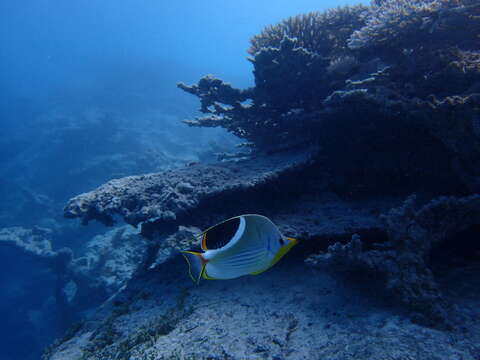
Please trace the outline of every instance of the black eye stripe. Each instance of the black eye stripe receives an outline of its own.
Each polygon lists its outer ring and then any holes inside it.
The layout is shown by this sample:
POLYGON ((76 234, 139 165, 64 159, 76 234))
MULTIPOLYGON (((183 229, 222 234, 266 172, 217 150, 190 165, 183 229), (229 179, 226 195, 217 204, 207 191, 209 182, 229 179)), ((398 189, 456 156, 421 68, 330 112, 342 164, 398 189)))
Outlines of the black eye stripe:
POLYGON ((285 243, 283 239, 283 238, 280 237, 279 239, 279 243, 283 246, 285 243))

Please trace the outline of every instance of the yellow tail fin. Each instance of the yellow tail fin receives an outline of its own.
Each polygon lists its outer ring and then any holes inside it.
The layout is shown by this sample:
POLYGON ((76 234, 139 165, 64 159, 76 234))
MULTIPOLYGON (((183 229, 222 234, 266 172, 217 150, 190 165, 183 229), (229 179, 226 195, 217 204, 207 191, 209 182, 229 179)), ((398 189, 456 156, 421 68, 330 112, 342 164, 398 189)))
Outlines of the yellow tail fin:
POLYGON ((182 251, 182 255, 183 255, 188 265, 189 269, 189 275, 194 282, 198 284, 203 274, 205 268, 206 262, 201 253, 190 251, 182 251))

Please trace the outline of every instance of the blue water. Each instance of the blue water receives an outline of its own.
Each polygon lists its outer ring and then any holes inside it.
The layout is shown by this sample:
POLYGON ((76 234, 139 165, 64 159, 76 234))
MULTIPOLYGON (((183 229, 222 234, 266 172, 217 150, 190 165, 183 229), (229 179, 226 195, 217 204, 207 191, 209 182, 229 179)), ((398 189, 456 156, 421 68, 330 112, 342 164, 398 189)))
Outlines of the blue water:
MULTIPOLYGON (((62 208, 68 199, 82 192, 91 190, 110 179, 178 166, 189 161, 209 161, 214 148, 229 149, 238 141, 221 129, 190 129, 180 121, 196 115, 199 105, 196 99, 176 88, 176 82, 195 83, 202 75, 213 74, 241 88, 253 85, 252 64, 246 60, 249 39, 265 27, 292 15, 355 3, 360 1, 277 0, 139 1, 113 0, 91 1, 18 0, 0 2, 0 198, 0 228, 15 226, 30 228, 38 226, 53 229, 51 237, 54 249, 68 247, 81 254, 84 242, 103 229, 97 225, 82 228, 76 223, 62 219, 62 208)), ((0 246, 0 263, 0 360, 38 359, 43 348, 82 315, 57 314, 54 301, 56 278, 47 270, 39 273, 36 261, 20 251, 0 246)))

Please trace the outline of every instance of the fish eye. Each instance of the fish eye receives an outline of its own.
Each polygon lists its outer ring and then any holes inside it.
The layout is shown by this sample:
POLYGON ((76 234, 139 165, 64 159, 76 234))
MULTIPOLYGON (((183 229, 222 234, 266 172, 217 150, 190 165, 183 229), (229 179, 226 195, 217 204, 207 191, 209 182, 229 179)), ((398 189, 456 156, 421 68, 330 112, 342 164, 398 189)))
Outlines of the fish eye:
POLYGON ((279 242, 282 247, 285 243, 285 242, 281 236, 279 239, 279 242))

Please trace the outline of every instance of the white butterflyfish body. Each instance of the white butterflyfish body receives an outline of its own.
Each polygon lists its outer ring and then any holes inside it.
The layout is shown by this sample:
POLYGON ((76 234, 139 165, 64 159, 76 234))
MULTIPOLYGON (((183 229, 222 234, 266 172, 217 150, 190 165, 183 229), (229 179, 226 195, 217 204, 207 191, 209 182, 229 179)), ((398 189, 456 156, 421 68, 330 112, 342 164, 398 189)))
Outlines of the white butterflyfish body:
POLYGON ((217 225, 213 226, 202 233, 202 240, 201 247, 204 252, 182 251, 189 267, 189 274, 193 281, 198 283, 201 278, 208 279, 231 279, 250 274, 254 275, 262 273, 271 267, 283 257, 298 241, 293 238, 285 237, 271 220, 264 216, 253 214, 247 214, 231 218, 217 225))

